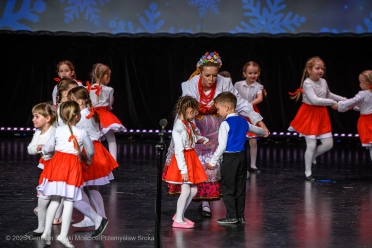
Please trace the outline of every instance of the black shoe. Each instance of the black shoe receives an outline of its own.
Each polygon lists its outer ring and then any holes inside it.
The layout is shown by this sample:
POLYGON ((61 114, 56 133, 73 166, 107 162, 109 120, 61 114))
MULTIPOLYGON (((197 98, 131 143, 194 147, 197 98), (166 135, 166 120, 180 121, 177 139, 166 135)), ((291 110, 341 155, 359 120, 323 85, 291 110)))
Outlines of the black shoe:
POLYGON ((245 218, 238 218, 238 222, 244 224, 246 223, 245 218))
POLYGON ((318 165, 316 164, 312 164, 312 171, 317 171, 318 169, 318 165))
POLYGON ((91 237, 94 239, 95 239, 101 235, 102 235, 108 224, 108 220, 106 218, 102 218, 102 220, 100 226, 99 225, 98 229, 95 230, 91 237))
MULTIPOLYGON (((204 217, 210 217, 212 216, 211 212, 205 211, 204 211, 201 203, 198 208, 198 210, 199 214, 203 216, 204 217)), ((207 205, 206 207, 208 207, 210 209, 207 205)))
POLYGON ((30 239, 32 239, 36 237, 40 237, 43 233, 33 232, 35 231, 31 231, 27 233, 26 232, 25 236, 30 239))
POLYGON ((250 170, 249 171, 253 173, 260 173, 261 171, 259 169, 255 168, 250 168, 250 170))
POLYGON ((315 181, 315 177, 314 177, 311 175, 307 177, 305 175, 305 180, 310 181, 315 181))
POLYGON ((221 218, 223 219, 218 219, 217 222, 219 224, 233 224, 238 223, 238 219, 236 218, 221 218))

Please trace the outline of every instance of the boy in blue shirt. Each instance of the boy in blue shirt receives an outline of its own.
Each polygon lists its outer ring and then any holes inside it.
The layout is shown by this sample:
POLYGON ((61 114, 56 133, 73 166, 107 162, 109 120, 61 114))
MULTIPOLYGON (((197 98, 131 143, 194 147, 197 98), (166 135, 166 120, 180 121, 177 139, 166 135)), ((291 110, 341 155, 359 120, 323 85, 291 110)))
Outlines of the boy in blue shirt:
POLYGON ((221 167, 221 179, 223 199, 227 211, 226 218, 223 218, 216 221, 220 224, 245 223, 244 215, 245 205, 247 166, 244 162, 246 156, 244 147, 246 140, 246 134, 248 130, 262 136, 266 134, 264 130, 255 126, 249 124, 246 119, 235 113, 235 111, 237 100, 236 96, 230 92, 222 92, 213 100, 218 114, 225 119, 219 126, 218 146, 207 166, 208 169, 213 169, 220 157, 223 156, 223 161, 221 167))

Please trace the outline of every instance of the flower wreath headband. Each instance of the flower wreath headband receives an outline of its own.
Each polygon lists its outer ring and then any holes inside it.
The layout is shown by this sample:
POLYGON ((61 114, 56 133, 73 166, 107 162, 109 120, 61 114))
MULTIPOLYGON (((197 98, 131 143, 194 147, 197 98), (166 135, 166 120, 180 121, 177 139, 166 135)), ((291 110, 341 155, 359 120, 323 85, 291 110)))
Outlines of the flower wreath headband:
POLYGON ((208 63, 212 63, 217 64, 219 68, 222 66, 222 61, 220 56, 217 52, 213 51, 215 52, 208 52, 203 55, 197 63, 196 66, 197 68, 195 72, 191 75, 189 79, 190 79, 196 75, 200 73, 200 67, 208 63))

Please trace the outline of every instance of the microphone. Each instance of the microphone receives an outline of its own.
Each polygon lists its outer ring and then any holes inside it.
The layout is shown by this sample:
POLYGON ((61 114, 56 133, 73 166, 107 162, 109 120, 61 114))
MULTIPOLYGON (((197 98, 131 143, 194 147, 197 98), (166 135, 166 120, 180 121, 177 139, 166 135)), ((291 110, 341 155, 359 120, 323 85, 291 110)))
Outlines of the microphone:
POLYGON ((165 127, 168 123, 168 121, 166 119, 161 119, 159 122, 160 127, 161 126, 162 130, 163 132, 165 127))

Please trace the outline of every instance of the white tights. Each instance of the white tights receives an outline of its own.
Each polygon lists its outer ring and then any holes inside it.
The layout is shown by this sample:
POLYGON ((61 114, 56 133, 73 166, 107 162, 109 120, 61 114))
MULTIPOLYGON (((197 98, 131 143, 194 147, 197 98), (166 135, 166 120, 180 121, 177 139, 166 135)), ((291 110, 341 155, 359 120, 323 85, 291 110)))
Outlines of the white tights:
POLYGON ((253 169, 257 169, 256 165, 257 151, 257 142, 256 138, 251 138, 253 139, 249 139, 250 151, 250 157, 251 163, 250 167, 253 169))
POLYGON ((317 144, 317 140, 312 138, 305 137, 307 148, 306 146, 305 157, 305 174, 308 178, 312 173, 311 166, 312 168, 312 162, 315 161, 316 157, 326 152, 332 148, 333 146, 333 139, 332 137, 321 139, 320 138, 321 143, 318 147, 317 144))
POLYGON ((111 130, 105 134, 106 141, 107 139, 109 151, 113 158, 117 161, 117 147, 115 135, 113 131, 111 130))
POLYGON ((95 229, 97 229, 99 227, 102 220, 102 217, 97 214, 91 206, 89 202, 89 199, 83 189, 82 192, 82 198, 84 199, 77 201, 75 201, 73 206, 82 213, 93 221, 95 225, 95 229))
POLYGON ((194 196, 196 195, 197 191, 197 186, 193 184, 187 184, 185 183, 181 185, 181 193, 177 202, 177 209, 175 222, 182 223, 184 218, 184 214, 187 208, 191 202, 194 196))
MULTIPOLYGON (((89 189, 89 185, 88 187, 89 193, 90 194, 92 203, 93 203, 96 210, 96 213, 100 216, 104 218, 107 218, 105 212, 104 203, 101 195, 99 191, 95 189, 89 189)), ((90 204, 90 202, 88 197, 84 192, 82 200, 88 204, 90 204)), ((88 216, 84 215, 84 220, 87 221, 90 219, 88 216)))
MULTIPOLYGON (((42 236, 43 237, 47 239, 50 239, 51 235, 51 231, 54 217, 58 207, 61 201, 61 196, 54 195, 52 196, 51 197, 51 201, 47 210, 46 214, 45 225, 45 229, 42 236)), ((62 221, 61 228, 60 237, 67 238, 68 233, 71 221, 72 214, 73 210, 73 206, 74 202, 70 199, 68 198, 64 198, 63 206, 62 221)))
POLYGON ((46 215, 49 204, 51 200, 51 198, 49 197, 38 197, 38 228, 33 232, 42 233, 43 233, 45 229, 45 227, 46 215))

